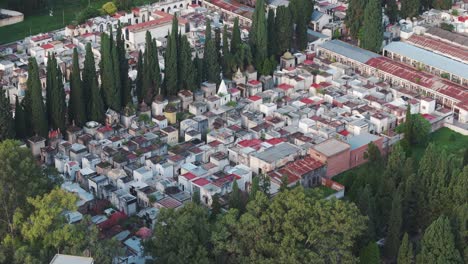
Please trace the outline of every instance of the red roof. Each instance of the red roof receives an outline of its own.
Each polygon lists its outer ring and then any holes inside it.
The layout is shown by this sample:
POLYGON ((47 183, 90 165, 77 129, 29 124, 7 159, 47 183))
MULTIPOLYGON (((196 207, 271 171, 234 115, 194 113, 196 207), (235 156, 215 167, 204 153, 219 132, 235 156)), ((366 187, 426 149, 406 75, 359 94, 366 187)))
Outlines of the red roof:
POLYGON ((344 136, 347 136, 351 133, 349 131, 345 130, 341 131, 338 133, 344 136))
POLYGON ((156 202, 165 208, 176 208, 181 206, 182 204, 182 203, 175 199, 171 197, 166 197, 156 202))
POLYGON ((201 187, 206 185, 210 183, 211 183, 211 182, 204 178, 201 178, 194 180, 193 183, 194 184, 201 187))
POLYGON ((241 177, 237 175, 233 174, 231 174, 224 177, 217 179, 214 181, 213 182, 214 185, 220 187, 227 183, 233 182, 236 178, 236 180, 241 179, 241 177))
POLYGON ((334 8, 335 11, 339 11, 343 12, 347 10, 347 8, 345 6, 341 5, 339 6, 334 8))
POLYGON ((247 82, 250 84, 255 85, 261 84, 261 82, 257 80, 251 80, 247 82))
POLYGON ((467 21, 468 20, 468 16, 464 17, 460 16, 458 17, 458 21, 463 22, 467 21))
POLYGON ((211 141, 211 142, 207 144, 210 145, 212 147, 216 147, 222 144, 220 141, 216 140, 213 141, 211 141))
POLYGON ((283 90, 286 91, 290 89, 295 88, 293 86, 285 83, 281 83, 283 84, 278 85, 278 89, 279 88, 283 90))
POLYGON ((239 142, 238 141, 238 145, 242 146, 243 147, 253 147, 258 145, 262 143, 263 142, 259 139, 249 139, 251 140, 245 139, 247 140, 243 140, 239 142))
POLYGON ((310 65, 314 64, 313 60, 306 59, 303 63, 305 65, 310 65))
POLYGON ((155 11, 154 13, 161 17, 159 18, 141 23, 136 24, 128 26, 127 29, 130 31, 138 31, 146 29, 148 29, 164 24, 170 23, 172 19, 173 16, 169 14, 159 11, 155 11))
POLYGON ((181 177, 183 177, 187 179, 189 181, 195 179, 197 176, 192 173, 188 172, 186 173, 181 175, 181 177))
POLYGON ((428 114, 422 114, 423 118, 424 118, 429 121, 434 119, 435 117, 435 116, 428 114))
MULTIPOLYGON (((406 40, 408 42, 416 46, 433 51, 437 53, 450 55, 452 57, 460 59, 464 61, 468 61, 468 49, 459 46, 455 46, 449 43, 445 42, 426 36, 422 36, 413 34, 410 38, 406 40)), ((465 18, 468 19, 468 16, 465 18)))
POLYGON ((45 40, 51 38, 51 36, 47 34, 46 35, 42 35, 31 38, 31 40, 35 42, 45 40))
POLYGON ((304 98, 299 101, 301 102, 308 105, 311 104, 315 103, 314 102, 314 101, 308 98, 304 98))
POLYGON ((263 99, 259 96, 253 95, 255 96, 250 96, 248 99, 252 101, 257 101, 261 99, 263 99))
POLYGON ((55 47, 51 44, 45 44, 41 46, 43 49, 51 49, 55 47))
POLYGON ((152 233, 152 230, 146 227, 141 227, 136 233, 137 236, 143 239, 147 239, 151 237, 152 233))
POLYGON ((285 142, 286 140, 282 138, 271 138, 273 139, 266 140, 266 142, 272 145, 275 145, 285 142))

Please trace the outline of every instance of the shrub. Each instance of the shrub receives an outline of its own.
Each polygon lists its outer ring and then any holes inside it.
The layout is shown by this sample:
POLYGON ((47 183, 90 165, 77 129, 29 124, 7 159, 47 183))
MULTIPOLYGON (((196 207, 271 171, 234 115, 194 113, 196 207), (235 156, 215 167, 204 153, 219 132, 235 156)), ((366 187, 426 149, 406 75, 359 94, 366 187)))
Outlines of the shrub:
POLYGON ((80 24, 84 23, 87 19, 95 17, 100 16, 100 11, 92 7, 89 6, 87 7, 77 14, 77 20, 78 24, 80 24))
POLYGON ((102 7, 102 8, 107 14, 112 15, 116 13, 117 12, 117 8, 113 2, 109 2, 105 3, 102 7))

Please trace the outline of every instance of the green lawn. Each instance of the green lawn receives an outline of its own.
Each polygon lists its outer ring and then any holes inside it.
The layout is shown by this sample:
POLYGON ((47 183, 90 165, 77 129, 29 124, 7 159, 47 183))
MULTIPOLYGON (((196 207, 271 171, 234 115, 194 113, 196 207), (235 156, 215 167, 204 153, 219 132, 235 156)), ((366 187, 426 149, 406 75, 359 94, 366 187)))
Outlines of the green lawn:
MULTIPOLYGON (((26 16, 23 22, 8 26, 0 27, 0 44, 8 43, 22 39, 30 35, 34 35, 39 33, 43 33, 59 29, 64 27, 75 19, 77 14, 84 8, 87 6, 88 1, 72 0, 64 0, 62 3, 57 5, 53 12, 53 16, 50 16, 48 11, 46 10, 37 13, 37 14, 26 16)), ((93 7, 99 7, 108 0, 93 0, 91 3, 93 7)))
MULTIPOLYGON (((445 149, 447 153, 463 155, 464 149, 468 147, 468 137, 444 127, 438 130, 430 135, 430 142, 434 143, 438 149, 445 149)), ((353 174, 356 175, 362 173, 365 169, 365 165, 361 166, 353 169, 340 174, 334 177, 333 180, 338 182, 344 184, 345 180, 348 176, 353 174)), ((414 147, 411 154, 415 161, 417 162, 421 159, 424 152, 425 147, 414 147)))

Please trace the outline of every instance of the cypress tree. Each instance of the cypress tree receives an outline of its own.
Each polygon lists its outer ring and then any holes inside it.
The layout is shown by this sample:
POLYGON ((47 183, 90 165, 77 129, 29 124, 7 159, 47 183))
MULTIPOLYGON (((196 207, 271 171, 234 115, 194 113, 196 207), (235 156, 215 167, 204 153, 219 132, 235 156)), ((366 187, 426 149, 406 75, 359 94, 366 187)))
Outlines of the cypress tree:
POLYGON ((255 200, 257 193, 260 189, 260 178, 261 177, 257 176, 252 179, 252 184, 249 195, 249 199, 250 201, 255 200))
POLYGON ((297 49, 302 50, 307 46, 307 33, 308 23, 310 20, 310 16, 313 10, 313 5, 311 1, 307 0, 293 0, 288 7, 291 9, 293 20, 295 24, 295 43, 297 49))
POLYGON ((398 264, 412 264, 414 261, 413 247, 411 241, 409 241, 408 235, 406 232, 404 235, 399 249, 397 261, 398 264))
POLYGON ((136 85, 136 94, 138 102, 139 103, 141 103, 143 100, 143 89, 144 91, 143 84, 143 62, 144 60, 142 51, 140 50, 139 52, 137 66, 137 70, 136 85))
POLYGON ((161 75, 159 63, 158 51, 156 41, 154 38, 152 42, 151 56, 151 60, 152 77, 152 81, 154 89, 153 92, 153 96, 154 96, 161 93, 160 89, 161 87, 161 75))
POLYGON ((60 68, 57 64, 55 56, 53 56, 48 60, 47 71, 47 112, 49 117, 48 119, 51 129, 61 129, 63 132, 65 128, 66 116, 65 118, 66 110, 65 93, 63 81, 63 76, 60 68))
POLYGON ((238 18, 235 18, 233 27, 232 34, 230 49, 231 49, 231 54, 237 54, 238 50, 239 51, 241 43, 241 35, 239 27, 239 22, 238 18))
POLYGON ((203 60, 198 57, 198 53, 195 57, 194 62, 195 68, 196 70, 195 79, 197 87, 198 89, 199 85, 203 82, 203 60))
MULTIPOLYGON (((112 68, 114 76, 114 80, 113 78, 114 83, 115 95, 113 95, 112 104, 111 108, 115 110, 116 111, 120 111, 122 107, 121 108, 122 98, 122 87, 121 78, 120 63, 119 59, 118 48, 115 44, 119 41, 112 42, 113 36, 114 35, 110 34, 112 43, 115 43, 111 46, 112 62, 112 68)), ((124 78, 128 77, 128 71, 127 73, 124 78)))
POLYGON ((27 82, 28 92, 30 92, 30 98, 31 106, 30 104, 31 127, 33 132, 47 139, 48 129, 48 124, 47 120, 46 109, 42 95, 42 89, 39 76, 39 71, 37 63, 35 58, 30 58, 28 66, 29 73, 27 82))
POLYGON ((390 23, 394 23, 397 22, 398 18, 398 7, 396 1, 397 0, 387 0, 386 7, 385 11, 387 16, 389 17, 390 23))
POLYGON ((359 257, 359 263, 364 264, 379 264, 380 262, 380 256, 379 249, 376 243, 374 242, 369 242, 369 244, 361 250, 359 257))
POLYGON ((282 53, 291 48, 291 44, 293 29, 292 21, 291 12, 286 6, 281 6, 277 8, 276 14, 275 25, 277 40, 277 44, 276 51, 275 55, 282 55, 282 53))
POLYGON ((232 188, 232 192, 230 193, 229 200, 229 207, 232 208, 239 209, 237 210, 242 211, 242 199, 240 191, 236 180, 234 179, 232 188))
POLYGON ((112 57, 111 46, 111 41, 108 35, 102 32, 101 39, 101 59, 100 63, 101 83, 101 88, 103 99, 105 106, 111 108, 115 105, 114 98, 117 92, 115 88, 115 81, 113 77, 112 57))
POLYGON ((378 53, 379 53, 382 47, 383 37, 382 15, 381 6, 381 2, 378 0, 369 0, 364 12, 364 17, 363 24, 361 29, 364 34, 360 34, 360 46, 365 49, 378 53))
POLYGON ((19 102, 18 96, 16 96, 15 101, 15 116, 14 123, 16 135, 16 138, 20 139, 24 139, 26 136, 26 124, 25 115, 23 107, 19 102))
POLYGON ((418 196, 419 198, 421 188, 417 180, 416 176, 413 172, 407 179, 404 184, 405 190, 403 198, 403 204, 402 208, 403 212, 403 228, 406 232, 411 233, 416 233, 417 231, 418 204, 418 196))
MULTIPOLYGON (((24 111, 24 138, 29 137, 33 135, 33 132, 31 116, 32 111, 31 107, 32 103, 31 91, 28 88, 25 93, 25 95, 23 99, 20 103, 21 106, 24 111)), ((30 80, 29 75, 28 77, 27 88, 32 86, 33 85, 29 84, 30 80)))
POLYGON ((121 93, 121 107, 125 106, 129 103, 131 103, 131 82, 128 76, 128 69, 129 71, 128 61, 126 57, 125 42, 122 33, 122 27, 119 21, 116 36, 116 43, 118 56, 120 73, 121 93))
POLYGON ((86 111, 84 99, 83 95, 82 80, 81 80, 77 49, 75 47, 73 54, 72 72, 71 76, 70 85, 70 100, 69 113, 70 117, 69 120, 74 121, 77 126, 83 126, 86 121, 86 111))
POLYGON ((227 26, 225 25, 223 29, 222 38, 222 65, 222 70, 224 75, 226 76, 230 76, 231 66, 232 57, 230 52, 228 38, 227 26))
POLYGON ((56 77, 56 72, 57 67, 54 63, 54 56, 49 53, 47 56, 46 75, 46 106, 49 125, 50 123, 53 127, 52 122, 52 102, 51 98, 52 90, 54 89, 56 77))
POLYGON ((364 20, 364 11, 368 0, 350 0, 348 6, 348 7, 346 14, 345 21, 346 26, 349 30, 350 35, 355 39, 357 39, 364 20))
POLYGON ((218 52, 216 49, 214 41, 211 36, 211 21, 207 21, 205 36, 206 36, 205 41, 205 48, 203 62, 204 73, 206 74, 206 80, 218 84, 220 81, 220 69, 218 57, 218 52))
POLYGON ((447 217, 441 216, 436 220, 426 229, 421 242, 421 251, 418 255, 416 261, 417 264, 437 263, 454 264, 463 263, 459 252, 455 246, 454 236, 451 229, 450 223, 447 217))
POLYGON ((407 19, 405 18, 410 18, 418 16, 420 8, 421 5, 420 0, 402 0, 401 3, 401 10, 400 8, 401 16, 402 18, 407 19))
POLYGON ((219 199, 219 194, 215 194, 212 199, 211 210, 211 219, 216 220, 217 214, 218 216, 221 212, 221 205, 219 199))
POLYGON ((92 52, 90 42, 86 46, 86 52, 83 73, 83 84, 88 86, 88 91, 90 92, 87 103, 87 119, 90 120, 103 123, 104 119, 104 106, 100 92, 97 79, 96 72, 94 56, 92 52))
POLYGON ((400 234, 402 222, 402 217, 401 200, 400 189, 398 189, 393 196, 392 206, 388 225, 387 236, 385 242, 385 246, 384 250, 385 254, 388 258, 393 259, 397 256, 399 244, 400 244, 400 234))
POLYGON ((262 69, 262 65, 265 60, 268 56, 267 26, 265 12, 265 4, 264 0, 260 0, 256 2, 256 6, 254 12, 252 21, 252 25, 249 38, 250 44, 254 55, 254 59, 255 65, 257 69, 262 69))
POLYGON ((151 95, 153 91, 152 82, 152 72, 153 72, 151 68, 152 64, 151 59, 153 58, 152 51, 153 53, 152 37, 149 31, 146 32, 145 41, 145 49, 143 65, 143 76, 142 74, 143 82, 142 97, 142 101, 144 101, 147 103, 153 99, 151 98, 146 98, 151 95))
POLYGON ((180 78, 180 89, 195 90, 196 88, 196 73, 194 65, 192 59, 192 50, 189 41, 185 35, 181 37, 181 47, 179 48, 180 54, 179 66, 180 70, 179 74, 180 78))
POLYGON ((6 139, 10 139, 15 137, 15 132, 13 119, 12 115, 11 106, 9 100, 6 96, 6 94, 3 90, 1 86, 0 88, 0 92, 2 93, 0 96, 0 141, 2 141, 6 139))
MULTIPOLYGON (((218 59, 222 58, 221 57, 221 32, 219 28, 215 28, 215 48, 218 54, 218 59)), ((221 63, 221 62, 222 61, 218 62, 221 63)))
POLYGON ((269 56, 274 55, 276 55, 277 51, 277 39, 276 34, 277 30, 275 22, 275 14, 273 9, 268 10, 267 25, 267 39, 269 40, 268 53, 269 56))
POLYGON ((178 17, 174 16, 172 24, 172 29, 168 39, 167 47, 165 55, 165 77, 164 75, 166 95, 176 95, 178 91, 178 63, 177 65, 178 57, 177 42, 178 42, 177 38, 178 34, 178 23, 177 18, 178 17))

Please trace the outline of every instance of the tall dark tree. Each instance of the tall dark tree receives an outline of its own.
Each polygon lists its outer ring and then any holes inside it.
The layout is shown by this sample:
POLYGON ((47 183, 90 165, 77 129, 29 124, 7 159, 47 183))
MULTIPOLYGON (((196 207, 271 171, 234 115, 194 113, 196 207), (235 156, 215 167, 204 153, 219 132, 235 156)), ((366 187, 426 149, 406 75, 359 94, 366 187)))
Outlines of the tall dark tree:
POLYGON ((268 52, 269 56, 278 54, 277 53, 277 34, 276 36, 277 28, 275 22, 275 12, 273 9, 269 9, 268 13, 267 22, 267 33, 268 31, 267 37, 269 41, 268 52))
POLYGON ((196 70, 196 79, 195 77, 197 88, 198 88, 201 83, 202 83, 204 79, 203 70, 203 61, 200 57, 199 59, 198 53, 195 57, 194 61, 194 65, 196 70))
POLYGON ((222 62, 221 62, 223 74, 226 76, 230 76, 231 70, 232 72, 231 66, 233 60, 233 56, 230 52, 228 37, 228 35, 227 26, 225 25, 223 29, 222 38, 222 56, 221 58, 222 62))
POLYGON ((14 125, 16 134, 16 138, 20 139, 24 139, 26 136, 26 120, 25 113, 23 107, 19 102, 18 96, 16 96, 15 101, 15 116, 14 125))
POLYGON ((345 24, 348 29, 351 36, 356 40, 359 36, 359 32, 363 24, 364 18, 364 11, 368 0, 350 0, 348 6, 345 19, 345 24))
POLYGON ((237 209, 241 211, 243 210, 243 206, 242 195, 237 183, 237 182, 234 178, 232 189, 232 191, 229 196, 229 207, 237 209))
POLYGON ((121 76, 120 65, 119 53, 117 45, 118 41, 113 41, 113 37, 112 33, 110 33, 111 43, 112 67, 114 78, 113 80, 116 94, 113 100, 113 104, 111 108, 115 110, 116 111, 120 111, 122 107, 122 86, 121 77, 127 78, 128 74, 121 76))
POLYGON ((381 0, 369 0, 365 8, 364 13, 364 18, 362 26, 360 30, 362 30, 363 34, 360 34, 360 46, 365 49, 378 53, 379 53, 382 47, 383 37, 382 15, 381 0))
POLYGON ((220 83, 220 67, 218 57, 218 52, 215 46, 215 42, 211 35, 211 21, 206 21, 205 42, 205 48, 203 62, 204 72, 206 75, 206 80, 215 83, 220 83))
POLYGON ((61 70, 57 63, 55 56, 49 56, 47 67, 47 79, 46 84, 47 88, 46 95, 46 102, 48 117, 49 124, 52 129, 61 129, 63 132, 65 128, 66 116, 65 118, 66 111, 65 92, 64 88, 62 71, 61 70))
POLYGON ((379 264, 380 262, 380 255, 378 246, 375 242, 371 241, 367 246, 362 249, 361 250, 359 257, 359 263, 362 264, 379 264))
POLYGON ((421 241, 421 250, 417 257, 416 262, 417 264, 434 263, 441 263, 454 264, 463 263, 459 252, 455 246, 454 236, 452 232, 449 220, 447 217, 441 216, 436 220, 427 228, 421 241))
POLYGON ((9 100, 5 94, 6 94, 2 89, 2 87, 0 87, 0 137, 0 141, 2 141, 6 139, 10 139, 15 137, 15 132, 11 106, 9 100))
POLYGON ((144 68, 143 63, 144 59, 142 51, 140 50, 139 52, 137 66, 137 75, 135 83, 136 89, 136 93, 137 99, 139 103, 143 101, 144 97, 143 96, 144 87, 143 89, 144 76, 143 78, 144 72, 144 68))
POLYGON ((254 55, 255 68, 262 69, 263 64, 266 58, 268 58, 268 51, 267 26, 265 8, 265 4, 264 0, 260 0, 256 2, 255 9, 253 14, 251 32, 250 30, 249 37, 250 45, 254 55))
POLYGON ((101 36, 101 60, 100 64, 101 80, 101 89, 105 106, 119 112, 121 103, 120 96, 120 90, 117 89, 116 85, 116 81, 114 69, 114 62, 112 49, 113 47, 113 41, 111 37, 104 33, 101 36))
POLYGON ((89 95, 86 106, 87 110, 87 119, 90 120, 103 123, 104 119, 104 104, 100 95, 100 90, 98 84, 96 73, 95 61, 94 56, 92 52, 90 42, 86 46, 86 52, 84 64, 83 75, 83 85, 88 87, 89 95))
POLYGON ((239 27, 239 22, 238 18, 235 18, 233 27, 232 34, 230 49, 231 49, 231 54, 237 54, 237 53, 239 50, 242 43, 241 40, 241 35, 239 27))
POLYGON ((405 233, 402 240, 399 250, 397 259, 397 263, 400 264, 410 264, 414 263, 414 259, 413 248, 411 241, 410 241, 407 233, 405 233))
POLYGON ((221 207, 219 194, 215 194, 212 199, 211 210, 211 219, 216 219, 216 218, 221 212, 221 207))
POLYGON ((30 58, 28 65, 28 79, 27 81, 28 93, 30 93, 30 112, 27 114, 30 114, 31 126, 33 133, 37 134, 45 138, 47 137, 48 131, 48 125, 46 111, 42 94, 42 87, 40 82, 38 65, 35 58, 30 58))
POLYGON ((120 76, 121 96, 121 106, 124 107, 129 103, 131 103, 131 81, 128 76, 128 69, 129 71, 128 61, 126 57, 125 45, 125 41, 122 34, 122 28, 119 22, 116 35, 116 47, 117 49, 120 73, 119 76, 120 76))
POLYGON ((168 39, 167 47, 165 55, 165 73, 164 77, 165 85, 165 89, 166 95, 176 95, 178 91, 178 79, 179 81, 178 72, 178 51, 177 47, 178 39, 178 25, 177 18, 175 15, 172 24, 172 29, 168 39))
POLYGON ((313 2, 308 0, 292 0, 289 7, 292 13, 293 20, 295 24, 295 46, 298 50, 302 50, 306 48, 307 44, 307 32, 308 24, 310 20, 310 17, 313 11, 313 2))
POLYGON ((393 196, 392 206, 389 220, 388 225, 387 236, 385 242, 384 253, 389 259, 393 259, 397 256, 400 243, 400 236, 402 221, 402 217, 401 198, 400 189, 398 189, 393 196))
POLYGON ((387 0, 386 5, 385 14, 389 17, 390 23, 394 23, 397 22, 398 18, 398 6, 396 2, 396 0, 387 0))
POLYGON ((280 55, 287 50, 291 49, 291 42, 293 38, 293 23, 291 15, 291 11, 287 7, 283 6, 278 6, 276 13, 275 25, 274 27, 276 31, 276 39, 277 37, 276 46, 276 51, 275 55, 280 55))
POLYGON ((181 37, 179 51, 180 51, 179 58, 179 72, 178 76, 180 76, 179 81, 180 85, 180 89, 194 90, 197 88, 196 81, 196 73, 193 61, 192 60, 192 49, 188 40, 185 35, 181 37))
POLYGON ((401 12, 401 17, 405 19, 408 18, 416 17, 419 13, 420 4, 420 0, 402 0, 401 3, 401 7, 400 14, 401 12))
POLYGON ((83 90, 81 77, 78 58, 78 53, 76 47, 73 52, 73 56, 72 71, 70 79, 70 93, 69 116, 69 120, 74 121, 77 126, 83 126, 86 121, 86 114, 85 99, 83 96, 83 90))

